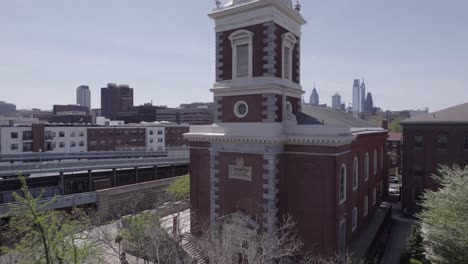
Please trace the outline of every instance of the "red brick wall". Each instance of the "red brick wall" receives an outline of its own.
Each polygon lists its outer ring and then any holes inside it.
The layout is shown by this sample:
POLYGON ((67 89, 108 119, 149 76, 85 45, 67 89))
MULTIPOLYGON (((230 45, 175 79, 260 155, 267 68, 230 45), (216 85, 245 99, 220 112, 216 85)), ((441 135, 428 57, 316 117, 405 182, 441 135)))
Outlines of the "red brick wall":
MULTIPOLYGON (((282 122, 283 112, 283 96, 281 95, 276 95, 277 100, 276 105, 278 108, 277 113, 277 117, 276 121, 278 122, 282 122)), ((297 113, 300 111, 299 106, 300 98, 298 98, 287 96, 286 99, 287 102, 288 100, 291 104, 293 113, 297 113)))
POLYGON ((280 169, 279 200, 280 214, 291 214, 297 223, 297 227, 307 248, 313 250, 325 251, 328 249, 334 249, 335 245, 335 226, 334 222, 335 214, 335 204, 336 200, 334 187, 335 179, 329 176, 334 174, 335 162, 334 157, 302 155, 288 154, 283 154, 280 158, 280 169))
POLYGON ((190 142, 190 187, 191 193, 190 197, 191 209, 191 229, 194 234, 204 229, 209 224, 210 214, 210 151, 209 153, 210 143, 194 142, 190 142))
POLYGON ((106 151, 131 150, 132 148, 139 149, 145 148, 146 144, 146 132, 145 128, 89 128, 87 132, 88 151, 106 151), (105 144, 101 144, 101 140, 105 142, 105 144), (92 144, 93 141, 97 142, 97 144, 92 144), (127 130, 128 135, 124 134, 127 130), (120 144, 118 143, 120 139, 120 144))
POLYGON ((33 147, 33 152, 39 152, 39 150, 46 151, 45 146, 45 125, 41 124, 32 124, 33 147))
POLYGON ((220 215, 232 213, 239 210, 254 217, 259 213, 263 211, 262 207, 263 201, 263 155, 253 154, 248 154, 228 153, 223 152, 219 154, 219 211, 220 215), (252 166, 252 181, 239 180, 235 179, 229 179, 229 165, 236 165, 236 160, 241 156, 244 160, 244 166, 252 166))
POLYGON ((222 119, 221 117, 222 122, 262 122, 262 95, 259 94, 257 95, 230 96, 222 97, 222 119), (242 118, 238 118, 234 113, 234 105, 241 100, 245 101, 248 105, 248 113, 246 117, 242 118))
POLYGON ((419 209, 416 204, 418 201, 413 201, 413 188, 420 188, 420 190, 428 189, 436 190, 438 187, 431 177, 432 174, 437 173, 438 164, 448 164, 446 165, 458 164, 462 166, 468 165, 468 151, 463 150, 464 144, 464 137, 468 135, 468 125, 457 124, 443 125, 420 124, 422 125, 405 125, 403 131, 403 175, 402 198, 402 207, 413 211, 419 209), (447 151, 438 149, 435 145, 438 135, 442 133, 448 133, 449 139, 447 151), (424 148, 420 149, 414 147, 414 137, 417 135, 424 135, 424 148), (415 166, 421 166, 422 170, 422 177, 415 177, 415 166))

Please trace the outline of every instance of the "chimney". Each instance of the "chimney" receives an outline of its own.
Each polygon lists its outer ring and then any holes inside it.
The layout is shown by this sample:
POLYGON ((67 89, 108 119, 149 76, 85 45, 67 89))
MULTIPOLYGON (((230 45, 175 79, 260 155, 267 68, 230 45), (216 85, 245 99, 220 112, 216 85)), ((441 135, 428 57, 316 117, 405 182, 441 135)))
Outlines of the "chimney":
POLYGON ((9 128, 10 127, 14 127, 15 123, 14 120, 9 120, 8 123, 9 128))
POLYGON ((382 128, 386 130, 388 130, 388 120, 384 119, 383 121, 382 119, 382 128))

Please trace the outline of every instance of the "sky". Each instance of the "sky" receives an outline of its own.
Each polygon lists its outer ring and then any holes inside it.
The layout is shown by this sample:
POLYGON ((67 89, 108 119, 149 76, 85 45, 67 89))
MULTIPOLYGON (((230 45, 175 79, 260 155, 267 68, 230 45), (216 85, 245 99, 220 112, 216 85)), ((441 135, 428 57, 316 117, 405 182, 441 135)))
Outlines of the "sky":
MULTIPOLYGON (((100 108, 100 89, 108 83, 128 84, 134 88, 135 105, 151 102, 157 105, 177 106, 182 103, 213 100, 209 91, 215 79, 214 22, 206 15, 215 7, 214 0, 137 0, 0 0, 0 100, 17 104, 18 108, 27 109, 32 108, 51 109, 53 104, 76 104, 76 86, 90 85, 93 108, 100 108)), ((372 92, 375 105, 387 110, 401 110, 428 107, 431 112, 468 101, 468 0, 302 0, 302 15, 309 22, 302 28, 301 59, 301 80, 307 101, 315 83, 322 103, 331 104, 331 96, 337 91, 346 103, 351 103, 353 78, 365 78, 368 91, 372 92)))

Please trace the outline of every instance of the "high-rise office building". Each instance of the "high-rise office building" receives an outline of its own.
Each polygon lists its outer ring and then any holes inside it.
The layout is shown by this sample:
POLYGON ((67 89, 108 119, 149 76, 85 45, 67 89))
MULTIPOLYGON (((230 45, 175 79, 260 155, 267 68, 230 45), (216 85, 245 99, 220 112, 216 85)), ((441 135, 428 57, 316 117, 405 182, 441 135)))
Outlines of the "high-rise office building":
POLYGON ((101 88, 101 106, 102 116, 103 116, 112 120, 116 120, 117 112, 128 112, 129 108, 133 106, 134 99, 133 94, 133 88, 131 88, 127 85, 120 85, 109 83, 106 88, 101 88))
POLYGON ((366 86, 363 78, 360 88, 360 95, 361 99, 360 108, 360 112, 365 112, 366 94, 366 86))
POLYGON ((89 86, 82 85, 78 87, 76 91, 77 95, 76 96, 76 101, 77 105, 83 106, 89 108, 91 108, 91 93, 89 87, 89 86))
POLYGON ((319 104, 319 96, 315 87, 315 83, 314 85, 314 88, 312 92, 310 97, 309 104, 313 105, 314 106, 318 106, 319 104))
POLYGON ((341 109, 342 107, 341 100, 341 96, 337 93, 335 93, 332 97, 332 108, 335 109, 341 109))
POLYGON ((353 113, 356 117, 358 115, 361 109, 361 87, 359 78, 354 80, 353 89, 353 105, 352 107, 353 113))
POLYGON ((374 108, 373 102, 372 93, 368 92, 370 93, 367 93, 367 96, 365 102, 365 107, 364 112, 373 112, 373 108, 374 108))

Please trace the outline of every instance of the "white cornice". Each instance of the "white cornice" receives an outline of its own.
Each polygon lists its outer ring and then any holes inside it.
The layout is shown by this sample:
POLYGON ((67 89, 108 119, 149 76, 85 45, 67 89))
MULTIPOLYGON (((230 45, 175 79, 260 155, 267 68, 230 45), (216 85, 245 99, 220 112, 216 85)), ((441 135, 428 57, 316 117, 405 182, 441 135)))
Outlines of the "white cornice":
POLYGON ((261 94, 264 93, 273 93, 282 95, 284 91, 287 96, 301 97, 305 93, 302 89, 302 86, 289 80, 273 77, 256 77, 254 78, 246 78, 224 81, 215 83, 213 87, 210 91, 214 93, 215 96, 225 96, 261 94))

